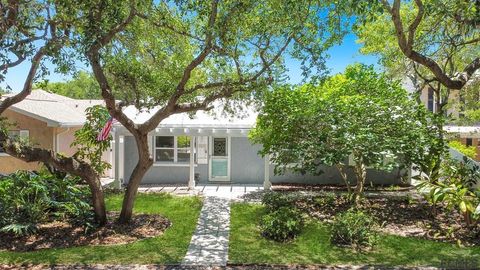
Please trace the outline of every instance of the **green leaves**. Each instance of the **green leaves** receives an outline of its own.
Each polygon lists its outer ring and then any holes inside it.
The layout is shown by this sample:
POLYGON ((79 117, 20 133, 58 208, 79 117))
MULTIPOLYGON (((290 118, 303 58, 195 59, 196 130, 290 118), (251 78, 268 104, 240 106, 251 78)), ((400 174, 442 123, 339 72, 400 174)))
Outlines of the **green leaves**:
POLYGON ((253 141, 263 145, 262 154, 271 156, 272 161, 277 165, 277 172, 282 172, 288 168, 300 172, 319 174, 319 164, 329 165, 344 164, 350 154, 357 153, 356 158, 366 165, 379 169, 390 170, 415 153, 409 149, 424 146, 417 144, 418 137, 426 136, 427 131, 423 125, 425 121, 422 117, 426 115, 424 109, 408 98, 406 91, 401 88, 399 82, 390 80, 383 74, 379 74, 371 67, 360 65, 352 65, 347 68, 344 74, 332 76, 317 86, 307 84, 296 88, 280 87, 265 95, 264 105, 255 128, 250 135, 253 141), (411 128, 414 124, 420 127, 411 128))
POLYGON ((97 141, 98 134, 102 129, 110 117, 106 108, 100 105, 96 105, 86 109, 87 120, 83 127, 75 132, 75 139, 72 143, 72 147, 76 147, 77 151, 75 157, 84 161, 88 161, 98 174, 101 175, 112 166, 109 163, 102 160, 103 153, 108 150, 110 146, 111 136, 106 140, 102 141, 97 141))

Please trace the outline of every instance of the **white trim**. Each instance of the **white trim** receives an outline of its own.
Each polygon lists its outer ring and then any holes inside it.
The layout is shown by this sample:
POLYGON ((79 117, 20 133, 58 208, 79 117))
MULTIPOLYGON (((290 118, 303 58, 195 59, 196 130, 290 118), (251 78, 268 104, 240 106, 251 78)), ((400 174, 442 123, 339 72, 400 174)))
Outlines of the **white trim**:
MULTIPOLYGON (((161 162, 163 163, 158 162, 151 165, 154 167, 188 167, 191 165, 188 163, 177 163, 161 162)), ((199 165, 195 164, 193 165, 196 167, 199 165)))
POLYGON ((194 153, 195 142, 195 138, 194 136, 190 136, 190 153, 189 172, 189 176, 188 187, 190 188, 194 188, 195 186, 195 178, 194 153))
POLYGON ((0 157, 9 157, 10 155, 6 153, 2 152, 0 152, 0 157))

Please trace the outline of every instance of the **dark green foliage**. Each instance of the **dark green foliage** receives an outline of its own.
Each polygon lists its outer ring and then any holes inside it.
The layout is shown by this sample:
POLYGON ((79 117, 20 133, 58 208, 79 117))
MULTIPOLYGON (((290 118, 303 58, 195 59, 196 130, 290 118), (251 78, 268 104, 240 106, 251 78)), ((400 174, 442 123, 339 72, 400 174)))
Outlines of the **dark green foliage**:
POLYGON ((367 247, 371 247, 377 242, 377 233, 375 229, 377 224, 373 217, 362 211, 354 209, 347 210, 349 211, 338 214, 331 225, 331 235, 330 240, 332 244, 344 246, 350 246, 359 250, 367 247))
POLYGON ((261 218, 261 228, 263 236, 270 239, 277 241, 282 242, 295 238, 302 230, 304 226, 304 221, 302 216, 300 212, 295 208, 281 207, 276 210, 268 213, 261 218))
POLYGON ((262 202, 265 206, 268 211, 274 211, 280 208, 285 207, 294 207, 295 197, 293 194, 287 193, 273 192, 269 192, 263 195, 262 202))
POLYGON ((78 186, 78 179, 70 177, 60 179, 47 172, 34 173, 26 171, 19 171, 0 179, 0 224, 0 231, 13 233, 19 235, 34 233, 37 228, 38 224, 57 219, 62 220, 66 219, 74 223, 85 224, 88 228, 92 223, 93 216, 89 202, 89 194, 88 189, 78 186))

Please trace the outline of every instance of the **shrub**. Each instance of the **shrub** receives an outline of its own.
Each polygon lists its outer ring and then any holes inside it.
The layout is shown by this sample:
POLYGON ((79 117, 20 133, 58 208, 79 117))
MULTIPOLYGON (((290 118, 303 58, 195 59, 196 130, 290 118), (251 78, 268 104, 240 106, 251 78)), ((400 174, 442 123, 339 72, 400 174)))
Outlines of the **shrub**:
POLYGON ((343 246, 350 246, 359 250, 368 247, 372 247, 375 243, 377 239, 377 234, 376 230, 377 224, 373 217, 359 210, 351 209, 343 213, 338 214, 331 225, 331 236, 330 240, 333 244, 343 246))
POLYGON ((262 217, 261 222, 261 228, 263 236, 269 239, 277 241, 282 242, 295 238, 299 234, 303 228, 304 223, 303 218, 300 212, 294 208, 282 207, 274 211, 268 213, 262 217))
POLYGON ((475 159, 476 155, 476 147, 474 146, 467 146, 458 141, 454 140, 449 142, 448 141, 448 145, 463 154, 469 157, 470 158, 475 159))
POLYGON ((93 218, 92 208, 89 202, 89 190, 78 185, 79 179, 68 176, 62 179, 58 178, 50 173, 42 171, 38 173, 34 173, 26 171, 19 171, 0 179, 0 222, 0 231, 21 235, 30 234, 36 231, 37 227, 40 223, 57 219, 62 220, 67 220, 73 223, 77 223, 88 226, 91 226, 93 218))
POLYGON ((289 194, 277 192, 269 192, 265 194, 264 195, 262 199, 262 204, 264 204, 268 211, 274 211, 279 209, 283 207, 294 207, 295 197, 293 194, 289 194))

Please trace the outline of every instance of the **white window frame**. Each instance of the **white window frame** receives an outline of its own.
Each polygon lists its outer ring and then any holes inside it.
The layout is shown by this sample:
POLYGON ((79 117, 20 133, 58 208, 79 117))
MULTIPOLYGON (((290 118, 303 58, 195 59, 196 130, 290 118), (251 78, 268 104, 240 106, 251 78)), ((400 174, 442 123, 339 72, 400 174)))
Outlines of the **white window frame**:
POLYGON ((163 165, 161 164, 170 165, 189 165, 189 161, 183 162, 178 162, 178 150, 181 149, 190 150, 190 146, 186 147, 178 147, 178 137, 181 136, 185 136, 190 138, 190 144, 194 143, 194 161, 196 164, 196 157, 195 153, 197 152, 196 148, 197 146, 194 138, 192 141, 192 137, 187 135, 156 135, 154 136, 153 137, 154 141, 153 156, 154 154, 155 164, 158 165, 163 165), (159 161, 155 158, 157 157, 156 152, 158 149, 173 150, 174 155, 173 153, 174 158, 173 162, 171 161, 159 161), (174 139, 174 143, 173 148, 171 147, 157 147, 156 142, 156 138, 159 137, 173 137, 174 139))

